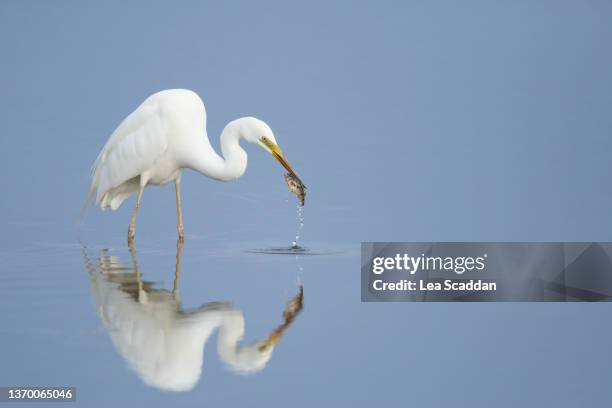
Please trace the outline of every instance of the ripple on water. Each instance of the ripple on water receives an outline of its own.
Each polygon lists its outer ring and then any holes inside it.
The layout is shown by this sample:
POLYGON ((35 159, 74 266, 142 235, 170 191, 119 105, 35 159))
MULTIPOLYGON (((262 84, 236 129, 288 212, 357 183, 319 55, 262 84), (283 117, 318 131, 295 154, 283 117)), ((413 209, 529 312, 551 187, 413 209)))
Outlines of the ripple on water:
POLYGON ((297 245, 293 246, 277 247, 261 248, 245 250, 247 251, 245 252, 261 254, 278 255, 298 255, 302 256, 319 255, 332 255, 341 253, 341 251, 329 250, 316 250, 297 245))

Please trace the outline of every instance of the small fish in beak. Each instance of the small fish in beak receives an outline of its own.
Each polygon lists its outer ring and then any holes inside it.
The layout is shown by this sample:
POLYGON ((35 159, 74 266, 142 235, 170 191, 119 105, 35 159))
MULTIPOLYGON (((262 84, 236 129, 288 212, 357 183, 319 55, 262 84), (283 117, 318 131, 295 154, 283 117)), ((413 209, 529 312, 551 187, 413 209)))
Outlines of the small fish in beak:
POLYGON ((298 177, 291 173, 287 173, 284 175, 289 191, 296 195, 300 203, 300 206, 304 207, 305 201, 305 190, 306 188, 298 177))

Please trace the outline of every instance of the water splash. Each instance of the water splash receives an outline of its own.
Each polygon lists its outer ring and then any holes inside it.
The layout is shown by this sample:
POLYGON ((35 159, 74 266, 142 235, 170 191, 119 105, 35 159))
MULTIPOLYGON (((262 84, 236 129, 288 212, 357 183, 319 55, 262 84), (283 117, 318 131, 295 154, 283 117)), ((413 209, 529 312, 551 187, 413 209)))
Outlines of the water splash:
POLYGON ((298 204, 297 207, 297 213, 298 227, 295 235, 295 239, 296 240, 292 241, 291 249, 295 250, 301 248, 298 243, 300 238, 301 232, 303 228, 304 225, 303 206, 302 206, 298 204))
POLYGON ((303 207, 299 204, 297 207, 297 214, 298 226, 295 235, 295 239, 291 242, 291 246, 274 247, 268 248, 251 249, 246 251, 247 252, 263 254, 284 255, 295 255, 298 266, 298 270, 302 271, 301 265, 299 265, 298 255, 329 255, 334 254, 337 252, 321 251, 314 251, 310 248, 306 248, 298 244, 301 237, 302 230, 304 226, 304 220, 303 207))

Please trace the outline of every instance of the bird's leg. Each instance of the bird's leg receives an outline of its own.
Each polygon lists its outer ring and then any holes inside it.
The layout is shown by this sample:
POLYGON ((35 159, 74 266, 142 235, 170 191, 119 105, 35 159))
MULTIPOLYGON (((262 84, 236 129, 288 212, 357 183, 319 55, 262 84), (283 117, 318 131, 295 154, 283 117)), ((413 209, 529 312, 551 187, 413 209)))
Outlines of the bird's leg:
POLYGON ((182 254, 183 248, 183 242, 180 238, 177 242, 176 264, 175 265, 175 273, 172 293, 175 300, 179 301, 179 290, 180 268, 180 262, 182 254))
POLYGON ((176 201, 177 215, 177 225, 178 237, 179 241, 184 241, 184 229, 182 217, 181 201, 180 186, 180 178, 175 180, 176 201))
POLYGON ((141 184, 136 202, 134 209, 132 213, 131 219, 130 223, 128 227, 128 245, 132 244, 135 236, 135 226, 137 214, 139 209, 143 191, 145 187, 142 183, 141 184))

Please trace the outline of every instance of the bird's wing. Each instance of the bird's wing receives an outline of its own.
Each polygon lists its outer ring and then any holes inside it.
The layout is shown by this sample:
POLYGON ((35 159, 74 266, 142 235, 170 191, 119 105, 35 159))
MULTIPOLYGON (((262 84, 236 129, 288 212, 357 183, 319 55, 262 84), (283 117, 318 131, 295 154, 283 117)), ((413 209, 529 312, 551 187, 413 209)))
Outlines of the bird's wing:
POLYGON ((106 192, 141 174, 152 166, 155 162, 168 148, 168 120, 164 117, 158 103, 146 101, 133 112, 121 123, 108 140, 92 166, 92 182, 90 190, 90 194, 97 190, 97 202, 99 203, 106 192))

